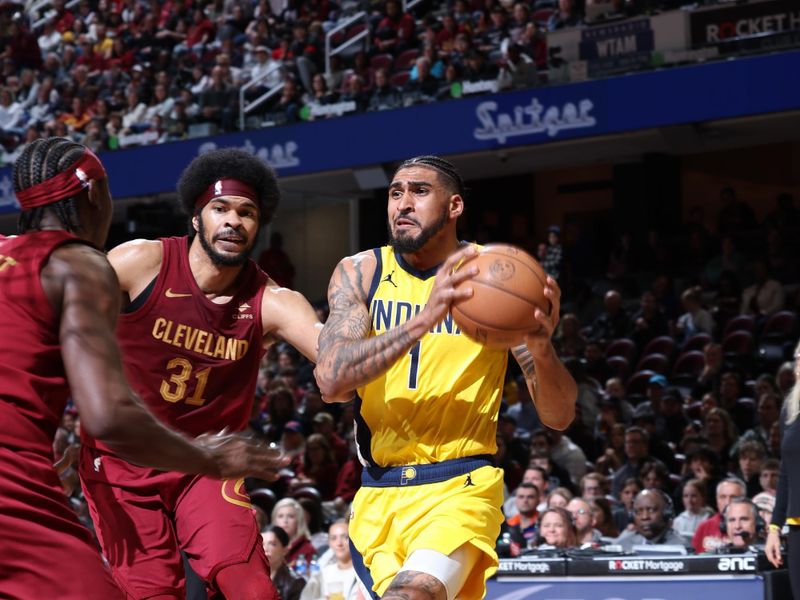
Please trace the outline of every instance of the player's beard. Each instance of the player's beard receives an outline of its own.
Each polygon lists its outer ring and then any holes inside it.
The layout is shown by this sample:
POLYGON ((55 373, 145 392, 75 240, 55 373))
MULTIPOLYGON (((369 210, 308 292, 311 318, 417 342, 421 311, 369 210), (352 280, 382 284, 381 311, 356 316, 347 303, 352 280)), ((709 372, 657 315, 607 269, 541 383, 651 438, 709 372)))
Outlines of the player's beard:
MULTIPOLYGON (((395 235, 392 229, 392 223, 389 221, 387 225, 388 229, 389 243, 398 253, 413 253, 422 249, 433 236, 443 229, 448 220, 449 209, 446 205, 443 209, 439 219, 427 227, 421 228, 419 234, 415 237, 409 234, 395 235)), ((412 219, 409 215, 402 218, 412 219)))
POLYGON ((207 232, 205 228, 202 216, 198 216, 198 230, 197 234, 200 240, 201 246, 211 260, 214 265, 219 267, 240 266, 245 264, 257 242, 258 233, 253 241, 248 245, 244 251, 234 255, 225 255, 216 251, 212 244, 213 240, 210 242, 207 238, 207 232))

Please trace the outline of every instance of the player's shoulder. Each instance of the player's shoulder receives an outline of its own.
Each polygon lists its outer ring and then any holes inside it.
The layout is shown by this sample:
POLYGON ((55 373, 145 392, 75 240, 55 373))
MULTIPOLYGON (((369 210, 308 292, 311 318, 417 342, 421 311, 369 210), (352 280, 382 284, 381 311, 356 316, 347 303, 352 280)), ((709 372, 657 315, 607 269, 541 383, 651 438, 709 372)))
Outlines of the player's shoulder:
POLYGON ((366 297, 372 279, 378 266, 378 260, 377 255, 381 252, 370 249, 345 257, 341 259, 335 271, 332 279, 332 283, 338 283, 341 285, 346 285, 359 291, 361 296, 366 297))
POLYGON ((110 261, 113 265, 118 262, 155 263, 160 263, 163 255, 163 248, 161 240, 134 239, 121 244, 109 251, 108 256, 110 261))
POLYGON ((118 275, 123 289, 127 289, 140 278, 145 278, 149 282, 159 270, 163 257, 163 247, 160 240, 153 240, 137 239, 123 243, 109 251, 108 260, 118 275))
POLYGON ((115 285, 117 280, 115 273, 104 253, 92 246, 84 243, 67 243, 56 248, 50 255, 42 273, 45 279, 67 280, 81 283, 88 289, 101 289, 109 285, 115 285))
POLYGON ((377 263, 376 252, 380 252, 380 248, 375 249, 368 249, 349 256, 347 256, 341 259, 340 264, 350 264, 354 265, 359 264, 371 264, 375 265, 377 263))

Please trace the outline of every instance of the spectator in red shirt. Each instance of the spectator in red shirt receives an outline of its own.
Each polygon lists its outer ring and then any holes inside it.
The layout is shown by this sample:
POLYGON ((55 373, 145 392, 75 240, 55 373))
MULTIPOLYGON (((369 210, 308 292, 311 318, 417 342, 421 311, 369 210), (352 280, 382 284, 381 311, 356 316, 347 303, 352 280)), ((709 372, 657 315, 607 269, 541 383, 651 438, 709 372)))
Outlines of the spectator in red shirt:
POLYGON ((726 537, 720 530, 721 515, 732 499, 746 494, 746 485, 742 480, 736 477, 730 477, 723 480, 717 485, 716 492, 717 514, 699 524, 691 541, 696 553, 712 552, 718 548, 726 542, 726 537))
POLYGON ((214 25, 206 16, 202 8, 198 7, 193 11, 192 22, 188 29, 185 43, 187 48, 192 49, 197 45, 201 50, 207 42, 213 39, 214 31, 214 25))
POLYGON ((72 30, 73 23, 75 18, 72 12, 65 8, 65 0, 53 0, 53 9, 55 12, 55 29, 60 33, 64 33, 72 30))
POLYGON ((387 0, 385 7, 385 17, 378 24, 375 30, 374 44, 382 52, 391 52, 398 53, 411 47, 412 39, 415 29, 415 23, 410 14, 401 12, 401 4, 396 0, 387 0))

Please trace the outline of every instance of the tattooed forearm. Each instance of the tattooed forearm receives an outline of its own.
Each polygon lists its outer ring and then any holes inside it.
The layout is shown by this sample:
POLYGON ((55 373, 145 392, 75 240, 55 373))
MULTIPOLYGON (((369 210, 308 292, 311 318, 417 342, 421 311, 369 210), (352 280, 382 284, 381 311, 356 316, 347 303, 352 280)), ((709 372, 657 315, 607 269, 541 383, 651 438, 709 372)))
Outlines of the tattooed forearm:
POLYGON ((537 412, 543 424, 552 428, 562 430, 569 426, 575 414, 575 404, 577 396, 577 386, 574 380, 554 351, 534 358, 525 344, 512 349, 512 353, 524 373, 528 389, 535 404, 537 412))
POLYGON ((512 354, 517 361, 527 381, 535 377, 535 369, 534 360, 526 345, 525 344, 512 348, 512 354))
POLYGON ((533 356, 532 355, 525 344, 510 349, 512 354, 518 363, 525 378, 528 389, 531 396, 535 401, 538 395, 538 381, 536 375, 536 370, 533 356))
POLYGON ((335 396, 352 390, 379 376, 408 351, 415 341, 410 334, 407 326, 398 327, 378 336, 369 337, 370 321, 364 290, 364 277, 359 263, 346 266, 343 262, 337 268, 328 290, 330 315, 319 337, 319 348, 316 375, 324 393, 335 396))
POLYGON ((383 600, 408 600, 412 598, 416 600, 446 600, 446 591, 443 584, 431 575, 414 571, 404 571, 397 574, 383 596, 383 600))

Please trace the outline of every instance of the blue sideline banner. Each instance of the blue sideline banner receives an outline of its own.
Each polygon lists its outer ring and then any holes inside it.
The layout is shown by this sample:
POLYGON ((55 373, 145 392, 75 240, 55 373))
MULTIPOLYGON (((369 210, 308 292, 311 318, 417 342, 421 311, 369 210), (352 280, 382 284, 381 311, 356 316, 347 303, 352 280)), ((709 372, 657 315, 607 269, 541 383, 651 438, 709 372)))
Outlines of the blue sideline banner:
POLYGON ((576 578, 553 582, 524 582, 510 581, 501 583, 493 580, 488 581, 486 600, 685 600, 702 598, 704 600, 731 600, 735 599, 760 600, 764 598, 764 588, 763 579, 759 577, 738 577, 734 579, 683 580, 679 577, 665 578, 635 578, 622 577, 599 580, 583 581, 576 578))
MULTIPOLYGON (((791 75, 800 72, 800 50, 779 54, 648 72, 601 80, 476 97, 282 127, 278 127, 102 153, 102 159, 108 171, 113 195, 118 199, 172 191, 180 172, 198 154, 221 146, 240 147, 259 156, 275 167, 281 177, 291 176, 398 161, 415 155, 432 153, 446 155, 544 143, 663 126, 800 109, 800 78, 791 75)), ((11 168, 0 169, 0 214, 18 211, 11 179, 11 168)))

